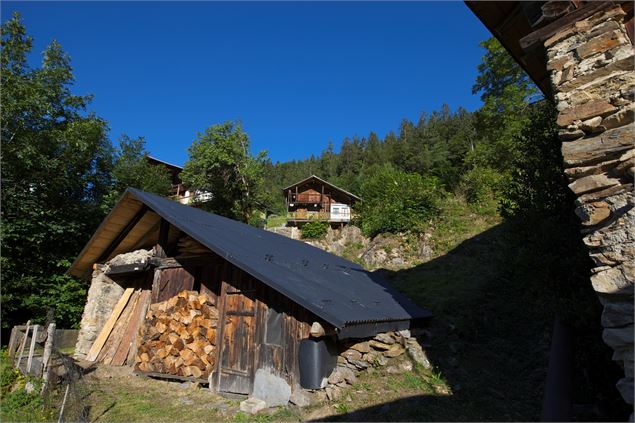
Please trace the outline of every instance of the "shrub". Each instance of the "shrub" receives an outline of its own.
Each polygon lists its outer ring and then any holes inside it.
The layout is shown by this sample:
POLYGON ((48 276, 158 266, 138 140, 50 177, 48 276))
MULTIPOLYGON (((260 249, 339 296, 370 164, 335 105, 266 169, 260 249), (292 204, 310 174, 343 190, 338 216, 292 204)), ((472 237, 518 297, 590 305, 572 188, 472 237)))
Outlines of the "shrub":
POLYGON ((489 214, 495 214, 497 210, 502 184, 505 178, 502 173, 494 168, 477 166, 473 168, 463 175, 460 186, 461 190, 467 201, 470 205, 475 207, 477 211, 489 214))
POLYGON ((380 233, 391 232, 421 232, 426 221, 438 213, 438 201, 444 192, 436 177, 423 176, 416 173, 407 173, 394 169, 389 165, 380 168, 370 176, 362 185, 361 191, 363 200, 360 209, 359 221, 362 231, 368 236, 374 236, 380 233))
POLYGON ((318 239, 323 237, 327 232, 329 225, 325 222, 320 222, 314 221, 316 222, 308 222, 302 226, 301 230, 302 238, 311 239, 318 239))

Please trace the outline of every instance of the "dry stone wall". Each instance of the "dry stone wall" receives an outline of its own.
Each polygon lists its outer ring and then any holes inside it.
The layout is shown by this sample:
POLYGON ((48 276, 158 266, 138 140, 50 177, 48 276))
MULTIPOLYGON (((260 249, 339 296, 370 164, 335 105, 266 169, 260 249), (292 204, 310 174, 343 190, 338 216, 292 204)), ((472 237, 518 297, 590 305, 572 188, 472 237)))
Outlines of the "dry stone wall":
POLYGON ((624 377, 618 381, 617 387, 626 402, 633 405, 633 285, 635 277, 635 240, 633 180, 635 166, 634 99, 635 88, 634 51, 624 23, 625 12, 618 6, 612 6, 563 29, 545 41, 548 57, 548 68, 553 86, 559 115, 557 120, 566 174, 570 183, 569 188, 577 195, 576 212, 582 223, 583 240, 595 265, 591 278, 592 285, 604 307, 602 319, 604 341, 615 351, 612 358, 624 368, 624 377))

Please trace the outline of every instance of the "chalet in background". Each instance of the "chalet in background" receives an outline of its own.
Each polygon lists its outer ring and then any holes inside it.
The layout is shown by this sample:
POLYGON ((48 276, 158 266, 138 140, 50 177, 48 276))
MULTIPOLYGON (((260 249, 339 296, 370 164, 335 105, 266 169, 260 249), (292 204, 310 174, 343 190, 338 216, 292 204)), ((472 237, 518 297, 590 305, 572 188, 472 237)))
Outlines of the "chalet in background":
POLYGON ((179 166, 160 160, 151 156, 147 156, 148 163, 154 166, 164 166, 169 171, 171 178, 171 183, 170 198, 177 200, 181 204, 191 205, 195 199, 200 202, 203 202, 211 198, 211 194, 206 192, 193 192, 187 188, 180 178, 180 174, 183 170, 183 168, 179 166))
POLYGON ((316 175, 312 175, 283 189, 287 211, 287 220, 289 225, 298 226, 310 221, 321 221, 336 225, 341 225, 350 222, 352 215, 352 206, 357 202, 361 201, 361 198, 320 178, 316 175))

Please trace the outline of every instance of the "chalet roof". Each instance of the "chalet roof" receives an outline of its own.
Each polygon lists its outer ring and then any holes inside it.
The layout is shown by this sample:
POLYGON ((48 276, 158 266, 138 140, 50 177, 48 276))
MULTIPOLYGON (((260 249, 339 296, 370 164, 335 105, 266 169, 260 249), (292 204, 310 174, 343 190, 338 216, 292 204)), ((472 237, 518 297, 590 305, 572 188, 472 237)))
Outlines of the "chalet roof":
POLYGON ((356 200, 361 201, 362 199, 354 194, 351 193, 315 175, 312 175, 308 177, 289 186, 285 188, 283 188, 283 192, 307 182, 313 179, 332 188, 345 194, 355 199, 356 200))
MULTIPOLYGON (((178 229, 196 240, 217 254, 337 328, 340 338, 370 336, 383 330, 398 330, 410 327, 411 320, 430 318, 431 314, 391 288, 380 275, 365 270, 361 266, 307 244, 167 199, 135 189, 128 189, 106 218, 68 271, 75 276, 85 275, 97 259, 130 223, 142 208, 146 207, 178 229)), ((122 250, 119 246, 110 256, 122 250)), ((147 225, 156 227, 156 222, 147 225)))

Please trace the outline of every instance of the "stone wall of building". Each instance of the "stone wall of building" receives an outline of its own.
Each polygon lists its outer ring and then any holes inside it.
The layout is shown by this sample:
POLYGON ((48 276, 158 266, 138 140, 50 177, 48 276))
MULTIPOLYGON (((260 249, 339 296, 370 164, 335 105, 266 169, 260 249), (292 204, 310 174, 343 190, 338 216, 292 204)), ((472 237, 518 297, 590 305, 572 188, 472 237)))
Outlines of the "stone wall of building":
POLYGON ((614 351, 613 359, 624 368, 624 377, 618 381, 617 387, 626 402, 633 405, 633 285, 635 277, 635 218, 633 180, 635 166, 634 97, 635 90, 634 51, 624 23, 625 12, 618 6, 613 6, 566 27, 545 41, 548 57, 548 67, 555 94, 558 116, 559 136, 563 142, 562 151, 570 189, 577 195, 576 214, 581 218, 583 239, 595 264, 591 278, 592 285, 604 307, 601 321, 604 328, 603 339, 614 351))
POLYGON ((74 355, 78 358, 82 359, 86 357, 93 343, 102 329, 117 303, 123 294, 124 289, 118 284, 103 273, 101 269, 97 269, 93 271, 91 285, 88 292, 87 300, 82 317, 74 355))

